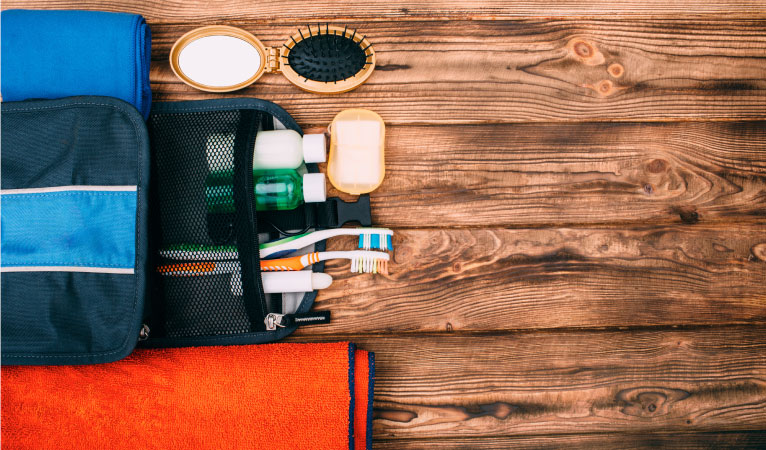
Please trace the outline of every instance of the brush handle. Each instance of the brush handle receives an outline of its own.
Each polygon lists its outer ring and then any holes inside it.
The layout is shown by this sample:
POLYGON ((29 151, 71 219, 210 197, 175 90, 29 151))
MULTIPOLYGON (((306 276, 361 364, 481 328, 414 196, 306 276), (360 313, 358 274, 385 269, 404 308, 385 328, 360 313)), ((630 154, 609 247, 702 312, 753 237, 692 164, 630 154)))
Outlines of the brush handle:
POLYGON ((156 270, 163 275, 182 276, 195 276, 210 275, 230 273, 235 270, 239 270, 239 262, 223 262, 205 261, 203 262, 194 262, 173 264, 158 266, 156 270))
POLYGON ((319 253, 315 252, 304 255, 270 260, 261 260, 260 265, 262 271, 288 271, 301 270, 309 265, 319 261, 319 253))
POLYGON ((297 250, 327 239, 333 237, 345 235, 360 236, 370 236, 374 235, 389 236, 393 235, 393 231, 385 228, 337 228, 335 229, 319 230, 307 233, 296 237, 286 238, 270 243, 262 244, 260 250, 260 258, 266 258, 276 253, 291 250, 297 250))

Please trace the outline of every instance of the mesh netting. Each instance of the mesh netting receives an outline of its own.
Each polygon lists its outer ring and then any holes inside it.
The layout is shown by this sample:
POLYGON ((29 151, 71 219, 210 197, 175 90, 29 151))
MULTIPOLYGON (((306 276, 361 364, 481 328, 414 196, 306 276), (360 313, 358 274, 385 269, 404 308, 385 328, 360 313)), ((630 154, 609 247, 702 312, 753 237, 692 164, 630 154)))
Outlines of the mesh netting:
POLYGON ((153 331, 153 336, 182 337, 245 333, 263 323, 263 313, 258 292, 245 295, 240 275, 242 247, 237 241, 238 226, 249 226, 248 218, 238 216, 233 199, 235 188, 233 184, 235 149, 244 146, 252 150, 252 142, 244 142, 255 138, 251 128, 258 126, 259 117, 244 116, 242 111, 231 110, 175 114, 152 114, 149 124, 153 161, 152 172, 154 191, 154 249, 158 268, 154 276, 158 282, 157 299, 153 299, 153 319, 161 321, 159 336, 153 331), (212 194, 220 201, 225 196, 227 208, 211 207, 212 194))

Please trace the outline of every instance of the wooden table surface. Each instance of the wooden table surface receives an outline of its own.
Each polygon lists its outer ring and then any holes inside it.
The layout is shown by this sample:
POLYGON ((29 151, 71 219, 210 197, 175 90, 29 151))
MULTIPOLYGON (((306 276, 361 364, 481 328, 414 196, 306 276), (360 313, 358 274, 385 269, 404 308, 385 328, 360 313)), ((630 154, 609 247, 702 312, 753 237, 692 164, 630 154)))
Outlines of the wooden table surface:
POLYGON ((277 46, 307 21, 346 24, 364 31, 378 54, 378 67, 366 85, 344 95, 320 96, 299 91, 280 75, 266 75, 254 85, 231 95, 265 98, 284 106, 306 130, 323 128, 342 108, 361 107, 377 111, 387 123, 386 181, 372 196, 374 222, 395 229, 395 256, 389 276, 350 276, 347 265, 328 265, 336 284, 319 295, 315 308, 333 311, 332 325, 302 329, 292 341, 351 339, 377 355, 374 438, 377 449, 536 448, 766 448, 766 209, 766 3, 762 1, 649 0, 572 2, 567 0, 405 2, 401 0, 328 1, 180 0, 29 1, 5 0, 2 7, 93 9, 142 13, 153 32, 151 80, 155 100, 218 98, 183 85, 172 73, 167 60, 171 44, 189 29, 208 24, 229 24, 249 30, 267 45, 277 46))

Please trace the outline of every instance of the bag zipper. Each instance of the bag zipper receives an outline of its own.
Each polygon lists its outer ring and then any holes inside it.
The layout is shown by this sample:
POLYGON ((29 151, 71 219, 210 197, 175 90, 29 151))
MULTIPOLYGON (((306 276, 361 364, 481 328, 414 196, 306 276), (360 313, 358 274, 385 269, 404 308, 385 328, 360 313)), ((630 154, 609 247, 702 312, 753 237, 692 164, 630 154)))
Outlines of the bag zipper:
POLYGON ((269 313, 264 320, 266 330, 271 331, 290 326, 296 326, 322 324, 330 323, 330 311, 318 311, 318 312, 298 314, 285 314, 269 313))
POLYGON ((144 323, 141 328, 139 332, 138 339, 139 342, 144 341, 148 339, 150 335, 150 329, 148 325, 144 323))

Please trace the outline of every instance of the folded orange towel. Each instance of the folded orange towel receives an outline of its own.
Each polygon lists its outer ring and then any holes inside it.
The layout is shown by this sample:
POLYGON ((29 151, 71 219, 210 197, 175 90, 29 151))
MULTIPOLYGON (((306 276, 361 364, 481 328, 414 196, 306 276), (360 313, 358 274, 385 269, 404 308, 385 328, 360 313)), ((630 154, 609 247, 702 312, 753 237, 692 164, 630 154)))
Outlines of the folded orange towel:
POLYGON ((268 345, 137 350, 126 359, 109 364, 80 366, 6 366, 2 368, 2 448, 25 449, 53 448, 62 449, 166 449, 183 448, 206 449, 327 449, 350 450, 371 448, 370 429, 374 368, 373 355, 355 348, 351 343, 327 344, 272 344, 268 345))

